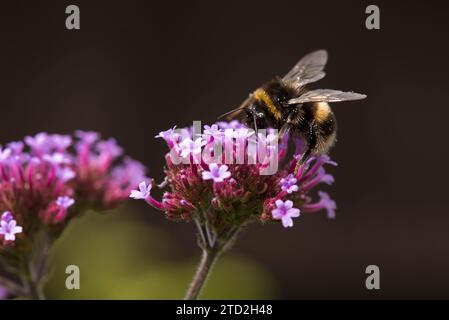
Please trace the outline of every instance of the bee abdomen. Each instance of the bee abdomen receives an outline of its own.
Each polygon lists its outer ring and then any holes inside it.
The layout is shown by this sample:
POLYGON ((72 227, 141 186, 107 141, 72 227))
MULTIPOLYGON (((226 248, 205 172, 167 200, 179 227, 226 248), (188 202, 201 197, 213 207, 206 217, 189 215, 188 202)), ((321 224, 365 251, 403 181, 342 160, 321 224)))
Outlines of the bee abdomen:
POLYGON ((325 102, 316 102, 314 108, 314 120, 320 130, 320 134, 324 137, 332 135, 336 130, 336 121, 335 117, 330 108, 329 104, 325 102))
POLYGON ((337 126, 336 119, 328 103, 324 102, 318 102, 314 104, 314 120, 317 130, 317 140, 316 152, 320 154, 328 152, 329 148, 332 147, 336 139, 336 134, 337 126))

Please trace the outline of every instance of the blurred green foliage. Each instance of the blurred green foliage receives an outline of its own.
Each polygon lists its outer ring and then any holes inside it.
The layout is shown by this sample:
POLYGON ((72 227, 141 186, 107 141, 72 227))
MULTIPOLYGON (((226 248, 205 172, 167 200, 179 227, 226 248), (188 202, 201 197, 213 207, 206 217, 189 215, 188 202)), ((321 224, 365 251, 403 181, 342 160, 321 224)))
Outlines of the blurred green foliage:
MULTIPOLYGON (((80 219, 74 220, 52 250, 53 270, 45 290, 48 298, 53 299, 178 299, 182 298, 194 273, 195 266, 200 257, 200 249, 197 256, 185 261, 176 258, 176 237, 143 223, 133 213, 122 210, 103 215, 92 212, 80 219), (80 290, 68 290, 65 286, 65 269, 67 265, 77 265, 80 269, 80 290)), ((231 250, 219 259, 200 298, 205 299, 270 299, 276 296, 276 287, 269 273, 261 266, 243 257, 233 255, 231 250)), ((192 246, 196 245, 194 235, 192 235, 192 246)))

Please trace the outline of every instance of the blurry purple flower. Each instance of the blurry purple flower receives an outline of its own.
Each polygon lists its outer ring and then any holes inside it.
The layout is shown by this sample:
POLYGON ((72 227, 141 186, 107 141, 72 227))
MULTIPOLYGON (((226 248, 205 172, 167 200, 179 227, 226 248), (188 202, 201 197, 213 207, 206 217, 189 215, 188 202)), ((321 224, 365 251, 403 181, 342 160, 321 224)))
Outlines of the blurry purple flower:
POLYGON ((9 148, 2 149, 0 146, 0 162, 2 162, 9 158, 9 157, 11 154, 11 149, 9 148))
MULTIPOLYGON (((0 209, 2 213, 0 221, 0 258, 12 272, 18 275, 24 274, 23 265, 31 264, 30 257, 42 260, 43 250, 47 250, 60 235, 73 217, 79 216, 89 209, 102 211, 113 208, 127 199, 131 190, 140 182, 146 179, 144 165, 126 156, 122 157, 122 150, 114 139, 100 140, 100 135, 95 132, 76 131, 77 139, 67 135, 40 133, 25 138, 26 147, 22 141, 8 143, 6 149, 0 148, 0 209), (73 211, 68 214, 73 205, 73 211), (23 232, 21 237, 16 236, 23 232)), ((32 281, 34 286, 41 279, 31 279, 26 272, 27 283, 23 283, 24 295, 27 295, 32 281)), ((147 201, 161 210, 163 205, 152 199, 147 201)))
POLYGON ((64 182, 66 182, 74 178, 76 175, 75 171, 67 167, 62 167, 64 168, 60 168, 57 172, 57 176, 64 182))
POLYGON ((28 136, 24 138, 25 142, 32 150, 32 151, 37 153, 46 152, 49 144, 49 138, 47 133, 44 132, 36 134, 33 138, 33 136, 28 136))
POLYGON ((309 212, 315 212, 324 209, 328 212, 327 213, 328 218, 333 219, 337 216, 335 212, 336 208, 336 202, 330 198, 330 197, 326 192, 320 191, 318 193, 319 197, 320 195, 320 200, 316 203, 309 203, 304 206, 304 211, 309 212))
POLYGON ((214 182, 223 182, 223 181, 231 176, 231 174, 228 170, 228 166, 226 165, 220 165, 220 166, 215 163, 211 163, 210 165, 209 163, 209 171, 204 171, 202 172, 202 176, 203 180, 209 180, 213 179, 214 182))
POLYGON ((56 204, 61 207, 66 209, 73 205, 75 202, 75 200, 67 196, 61 196, 63 197, 58 197, 56 201, 56 204))
POLYGON ((21 141, 14 141, 9 143, 8 142, 7 147, 12 150, 12 154, 16 155, 21 153, 22 152, 24 147, 24 143, 21 141))
POLYGON ((321 179, 321 182, 325 183, 329 185, 333 184, 335 181, 335 180, 333 176, 329 174, 325 174, 321 179))
POLYGON ((98 142, 97 146, 97 150, 101 153, 105 154, 109 157, 115 158, 122 155, 123 151, 123 149, 117 145, 117 143, 115 139, 111 138, 109 140, 103 141, 98 142))
POLYGON ((293 202, 289 200, 285 201, 285 202, 281 200, 276 200, 275 204, 277 208, 272 210, 272 214, 273 218, 277 220, 281 220, 283 225, 285 228, 293 226, 293 222, 292 218, 299 217, 300 215, 300 210, 296 208, 293 208, 293 202))
POLYGON ((66 135, 57 134, 53 134, 52 136, 53 144, 56 150, 60 151, 64 151, 70 146, 72 142, 72 138, 70 136, 66 135))
POLYGON ((146 199, 149 197, 151 189, 152 189, 152 184, 150 183, 147 185, 145 181, 142 181, 139 185, 139 190, 132 190, 131 193, 129 197, 135 199, 146 199))
POLYGON ((100 137, 98 133, 93 131, 88 131, 78 130, 75 132, 75 136, 80 139, 83 143, 91 144, 97 141, 99 138, 100 137))
POLYGON ((49 154, 45 154, 43 157, 43 159, 51 163, 56 165, 63 164, 68 164, 70 163, 70 159, 67 155, 60 152, 54 152, 56 153, 49 154))

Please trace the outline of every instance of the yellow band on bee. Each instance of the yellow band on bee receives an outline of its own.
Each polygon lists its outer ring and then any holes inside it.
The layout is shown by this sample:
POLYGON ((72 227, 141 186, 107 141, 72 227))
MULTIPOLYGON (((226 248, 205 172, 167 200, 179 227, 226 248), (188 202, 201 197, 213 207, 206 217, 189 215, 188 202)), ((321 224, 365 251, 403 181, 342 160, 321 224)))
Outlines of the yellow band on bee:
POLYGON ((281 112, 277 109, 272 100, 265 90, 261 88, 259 88, 254 92, 254 96, 256 100, 263 102, 268 109, 270 113, 272 113, 274 117, 278 120, 279 120, 283 117, 282 116, 281 112))

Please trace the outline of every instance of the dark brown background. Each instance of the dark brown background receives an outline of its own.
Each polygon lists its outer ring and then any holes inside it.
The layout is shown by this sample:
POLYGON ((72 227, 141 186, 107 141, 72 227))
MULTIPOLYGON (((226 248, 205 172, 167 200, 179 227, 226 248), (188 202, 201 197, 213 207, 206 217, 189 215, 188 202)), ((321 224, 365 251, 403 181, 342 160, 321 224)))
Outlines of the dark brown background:
MULTIPOLYGON (((147 164, 153 177, 160 179, 165 145, 152 137, 158 132, 174 125, 188 125, 193 120, 209 122, 241 101, 249 91, 276 74, 283 74, 305 53, 322 47, 329 51, 328 75, 318 86, 362 92, 369 96, 365 101, 333 105, 340 127, 338 143, 331 155, 341 164, 334 172, 337 181, 330 191, 338 202, 338 218, 334 221, 327 220, 324 214, 304 215, 290 231, 274 226, 252 226, 241 237, 235 248, 238 252, 264 264, 274 275, 281 289, 279 298, 449 298, 449 204, 447 187, 448 173, 448 61, 447 7, 443 2, 427 1, 418 3, 376 1, 381 10, 381 31, 367 31, 364 24, 366 2, 346 1, 186 1, 177 3, 173 1, 77 1, 15 1, 1 4, 0 23, 0 144, 38 131, 69 132, 78 128, 98 130, 107 136, 115 136, 132 156, 147 164), (369 291, 364 288, 365 266, 375 264, 381 268, 381 291, 369 291), (65 30, 65 7, 73 2, 81 7, 81 31, 65 30)), ((198 255, 193 239, 191 225, 169 223, 143 205, 135 204, 149 223, 157 225, 179 238, 180 256, 198 255)))

